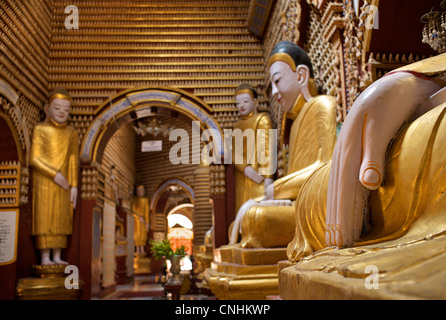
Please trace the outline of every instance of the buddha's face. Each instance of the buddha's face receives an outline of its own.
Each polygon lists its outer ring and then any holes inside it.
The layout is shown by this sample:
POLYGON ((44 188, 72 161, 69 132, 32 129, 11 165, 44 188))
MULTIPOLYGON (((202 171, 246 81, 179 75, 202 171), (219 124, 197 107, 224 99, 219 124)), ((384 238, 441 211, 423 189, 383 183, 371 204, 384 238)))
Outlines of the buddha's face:
POLYGON ((140 186, 137 188, 137 196, 139 197, 143 197, 145 193, 144 187, 140 186))
POLYGON ((302 85, 300 81, 300 76, 298 71, 294 72, 288 64, 282 61, 276 61, 271 65, 270 70, 271 79, 272 87, 272 94, 276 96, 277 100, 281 107, 283 111, 287 112, 291 110, 296 100, 302 91, 302 85))
POLYGON ((255 112, 256 110, 256 106, 257 100, 252 98, 252 96, 248 93, 243 93, 236 95, 236 105, 238 110, 242 116, 247 116, 251 113, 255 112))
POLYGON ((55 98, 48 107, 47 109, 47 113, 49 117, 50 118, 54 121, 61 124, 66 122, 68 119, 70 111, 71 106, 71 102, 69 100, 63 99, 59 99, 55 98))

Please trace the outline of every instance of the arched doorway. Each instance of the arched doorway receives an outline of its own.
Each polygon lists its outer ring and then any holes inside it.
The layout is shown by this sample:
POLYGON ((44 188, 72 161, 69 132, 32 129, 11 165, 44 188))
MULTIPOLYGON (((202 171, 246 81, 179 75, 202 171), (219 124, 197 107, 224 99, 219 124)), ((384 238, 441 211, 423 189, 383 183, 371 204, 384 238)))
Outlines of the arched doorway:
MULTIPOLYGON (((212 108, 200 99, 184 90, 168 87, 144 87, 127 90, 110 99, 110 103, 105 103, 95 111, 95 119, 85 134, 82 142, 80 155, 83 166, 87 168, 95 164, 101 164, 104 156, 104 150, 111 137, 122 127, 138 120, 156 115, 164 117, 176 118, 189 123, 198 122, 204 135, 198 135, 198 139, 203 140, 198 142, 199 150, 193 150, 194 146, 190 146, 193 152, 200 151, 204 141, 209 141, 210 148, 214 151, 217 158, 224 156, 223 134, 219 124, 214 120, 212 108), (207 140, 209 134, 213 135, 211 139, 207 140)), ((209 213, 208 218, 200 218, 206 225, 197 237, 198 241, 204 241, 204 236, 212 222, 212 211, 210 213, 208 200, 202 200, 202 204, 209 213)), ((189 136, 194 140, 193 133, 189 136)), ((169 161, 168 158, 161 161, 169 161)), ((195 165, 200 165, 200 162, 195 165)))
POLYGON ((167 237, 171 243, 173 250, 175 250, 184 246, 186 252, 188 256, 183 259, 181 263, 181 270, 192 270, 192 264, 190 258, 188 258, 192 255, 193 237, 194 239, 192 216, 193 216, 194 204, 182 204, 175 207, 167 214, 168 229, 167 233, 167 237))
MULTIPOLYGON (((205 103, 196 97, 182 90, 166 87, 144 87, 131 89, 123 92, 112 98, 97 109, 94 119, 84 136, 81 146, 82 179, 87 182, 81 193, 81 213, 84 229, 86 220, 89 224, 98 223, 97 219, 92 221, 91 215, 100 217, 105 207, 101 190, 108 187, 108 175, 110 164, 110 151, 107 146, 110 141, 123 138, 131 132, 138 122, 142 122, 146 119, 173 119, 178 125, 182 122, 191 127, 192 122, 198 123, 200 132, 211 130, 213 139, 210 143, 217 156, 223 156, 223 135, 218 123, 214 120, 212 109, 205 103), (101 168, 103 164, 107 164, 106 168, 101 168)), ((156 239, 160 219, 155 218, 158 214, 162 215, 167 226, 167 213, 175 206, 182 204, 172 201, 173 188, 177 188, 184 193, 189 203, 194 204, 195 195, 193 185, 185 180, 181 175, 175 175, 174 170, 168 171, 164 174, 165 181, 160 181, 158 188, 152 185, 161 177, 160 172, 138 172, 138 170, 153 158, 157 159, 151 167, 157 167, 167 162, 171 165, 168 157, 160 157, 149 155, 142 156, 140 147, 144 139, 136 134, 136 158, 145 157, 143 161, 136 160, 135 185, 145 185, 151 204, 151 217, 149 238, 156 239)), ((194 237, 200 237, 204 239, 204 234, 212 224, 212 212, 209 208, 210 191, 205 200, 201 199, 197 207, 201 207, 199 221, 195 225, 202 226, 198 233, 194 233, 194 237)), ((86 260, 88 253, 88 248, 85 244, 90 243, 90 247, 95 246, 94 239, 102 238, 94 234, 102 231, 105 225, 101 223, 99 227, 92 226, 93 235, 88 237, 82 234, 78 236, 86 239, 82 241, 81 254, 86 260)), ((91 280, 93 288, 95 282, 101 281, 100 274, 94 274, 91 280)), ((189 170, 187 180, 194 177, 194 170, 189 170)), ((199 146, 201 151, 202 143, 206 137, 200 136, 199 146)), ((122 216, 128 216, 130 205, 122 216)), ((200 166, 200 163, 192 164, 194 168, 200 166)), ((120 175, 119 170, 115 170, 116 175, 120 175)), ((168 235, 166 227, 164 236, 168 235)), ((117 215, 121 209, 117 207, 117 215)), ((93 265, 96 263, 90 258, 93 265)), ((127 186, 125 191, 129 193, 127 186)))
POLYGON ((192 204, 195 198, 195 194, 193 189, 187 182, 180 178, 175 178, 177 179, 168 179, 162 182, 156 190, 153 197, 153 201, 151 203, 151 208, 152 212, 157 206, 160 200, 163 193, 171 187, 173 186, 181 188, 189 197, 192 204))
POLYGON ((84 163, 97 162, 101 161, 103 154, 103 150, 108 140, 115 131, 121 126, 135 120, 156 114, 160 114, 199 122, 202 129, 208 129, 220 134, 214 136, 213 145, 219 156, 223 156, 224 152, 222 131, 218 123, 214 120, 211 108, 204 102, 198 98, 182 90, 168 87, 151 87, 149 88, 142 88, 130 89, 115 97, 108 103, 103 104, 95 113, 95 118, 84 137, 81 148, 81 159, 84 163))
MULTIPOLYGON (((194 211, 193 211, 195 200, 195 193, 191 186, 185 181, 181 179, 167 179, 159 185, 155 192, 151 206, 152 217, 154 225, 152 229, 153 234, 151 236, 158 241, 168 237, 169 229, 169 215, 174 213, 176 208, 181 209, 184 215, 187 211, 186 217, 191 221, 192 225, 194 221, 194 211)), ((189 247, 190 251, 192 248, 192 242, 189 247)))

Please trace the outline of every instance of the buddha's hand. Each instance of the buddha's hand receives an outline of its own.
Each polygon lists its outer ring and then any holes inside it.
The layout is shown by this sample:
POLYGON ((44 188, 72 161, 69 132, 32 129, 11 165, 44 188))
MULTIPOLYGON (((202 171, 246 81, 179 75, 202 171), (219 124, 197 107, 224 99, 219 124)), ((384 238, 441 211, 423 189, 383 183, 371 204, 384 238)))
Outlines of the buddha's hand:
POLYGON ((327 200, 326 227, 326 245, 342 247, 353 245, 360 237, 362 231, 364 208, 370 191, 377 190, 381 185, 384 179, 386 160, 386 153, 391 140, 395 138, 404 123, 408 121, 417 110, 422 103, 438 90, 439 86, 434 82, 407 72, 395 72, 380 79, 368 87, 355 101, 343 125, 333 154, 327 200))
POLYGON ((62 173, 58 172, 55 177, 53 181, 65 190, 68 190, 70 186, 69 183, 65 177, 62 173))
POLYGON ((76 207, 78 192, 78 188, 76 187, 72 187, 71 189, 70 196, 70 200, 73 204, 73 209, 77 208, 76 207))
POLYGON ((264 177, 262 176, 250 166, 246 166, 244 170, 244 172, 245 176, 246 176, 253 181, 258 184, 262 183, 264 179, 264 177))
POLYGON ((273 198, 269 199, 267 195, 267 190, 270 185, 274 185, 273 184, 274 180, 270 178, 265 178, 264 183, 264 192, 265 198, 262 200, 269 200, 273 199, 274 195, 274 190, 273 186, 270 188, 272 188, 269 192, 271 197, 273 198), (272 194, 271 192, 272 189, 272 194))
POLYGON ((274 180, 270 178, 265 178, 264 183, 264 185, 265 189, 274 182, 274 180))
POLYGON ((267 187, 265 183, 265 196, 263 200, 273 200, 274 198, 274 185, 272 179, 267 179, 272 181, 271 182, 267 187))

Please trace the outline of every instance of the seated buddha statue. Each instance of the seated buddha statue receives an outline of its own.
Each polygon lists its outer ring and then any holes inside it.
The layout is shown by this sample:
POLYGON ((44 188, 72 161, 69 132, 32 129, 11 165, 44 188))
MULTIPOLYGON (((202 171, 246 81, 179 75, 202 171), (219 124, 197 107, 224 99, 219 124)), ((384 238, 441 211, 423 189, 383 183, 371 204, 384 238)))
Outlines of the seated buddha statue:
POLYGON ((282 40, 273 50, 268 62, 272 86, 272 93, 276 98, 287 119, 291 120, 289 139, 289 154, 286 175, 275 181, 265 188, 265 195, 256 199, 254 205, 248 206, 242 221, 242 239, 239 245, 243 248, 270 248, 285 247, 292 240, 295 231, 294 202, 304 182, 319 168, 331 159, 336 141, 336 103, 334 98, 326 95, 318 95, 314 80, 312 63, 305 51, 292 42, 282 40), (282 205, 287 201, 290 205, 282 205))
POLYGON ((335 148, 333 159, 314 173, 302 188, 296 202, 296 230, 294 239, 288 246, 287 255, 291 261, 295 261, 316 251, 331 246, 346 247, 391 241, 412 241, 446 231, 446 201, 444 195, 446 184, 446 156, 444 143, 446 136, 446 53, 406 66, 388 74, 368 87, 356 100, 344 123, 335 148))

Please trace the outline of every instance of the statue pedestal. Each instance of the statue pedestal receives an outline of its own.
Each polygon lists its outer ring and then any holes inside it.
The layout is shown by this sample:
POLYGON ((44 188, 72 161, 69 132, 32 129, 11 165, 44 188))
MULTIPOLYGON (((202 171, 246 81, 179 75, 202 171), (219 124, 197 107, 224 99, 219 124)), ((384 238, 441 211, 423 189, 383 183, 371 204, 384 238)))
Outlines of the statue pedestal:
POLYGON ((198 280, 199 279, 203 279, 204 278, 203 273, 206 269, 211 267, 211 264, 213 260, 213 246, 211 245, 203 245, 198 247, 198 253, 194 255, 195 260, 197 263, 197 267, 196 271, 198 280))
POLYGON ((135 275, 150 274, 151 272, 151 258, 145 256, 145 254, 135 254, 134 261, 134 271, 135 275))
POLYGON ((446 271, 444 267, 446 263, 446 235, 441 235, 417 239, 384 242, 380 244, 342 249, 329 248, 316 252, 293 265, 289 262, 279 263, 279 275, 280 297, 284 300, 315 300, 320 299, 347 300, 363 300, 367 299, 380 300, 420 299, 425 300, 442 300, 446 299, 444 284, 446 280, 446 271))
POLYGON ((205 279, 204 273, 206 269, 211 268, 211 264, 213 260, 213 245, 203 245, 198 247, 198 253, 194 257, 196 264, 197 262, 197 267, 195 271, 196 275, 194 280, 196 281, 197 288, 203 291, 209 292, 208 284, 205 279))
POLYGON ((282 260, 286 259, 286 248, 279 248, 267 249, 263 248, 245 249, 232 246, 226 246, 215 250, 214 259, 212 263, 212 267, 207 269, 204 274, 207 282, 212 292, 218 300, 264 300, 279 293, 278 280, 277 263, 282 260))
POLYGON ((19 279, 16 291, 16 296, 18 300, 79 300, 84 286, 84 282, 74 277, 67 279, 71 274, 64 274, 66 265, 57 265, 45 266, 37 265, 32 267, 34 278, 25 278, 19 279))

